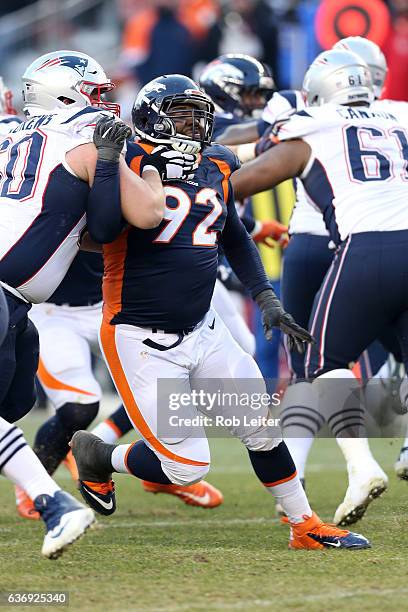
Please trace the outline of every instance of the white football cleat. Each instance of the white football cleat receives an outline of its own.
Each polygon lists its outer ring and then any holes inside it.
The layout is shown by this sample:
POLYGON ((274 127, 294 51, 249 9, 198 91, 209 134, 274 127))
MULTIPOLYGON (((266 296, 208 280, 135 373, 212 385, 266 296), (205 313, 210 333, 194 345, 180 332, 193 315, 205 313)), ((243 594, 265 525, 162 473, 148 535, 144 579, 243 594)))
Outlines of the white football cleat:
POLYGON ((388 477, 377 463, 373 461, 370 467, 365 465, 363 471, 358 471, 354 468, 349 470, 349 485, 344 499, 337 509, 334 518, 334 524, 341 526, 347 526, 355 523, 362 518, 371 502, 380 496, 387 489, 388 483, 388 477))
POLYGON ((53 496, 43 494, 36 497, 34 501, 34 507, 38 511, 46 526, 46 533, 42 548, 42 555, 50 559, 56 559, 63 553, 66 548, 80 538, 95 520, 94 512, 80 503, 68 493, 60 490, 56 492, 53 496))
POLYGON ((398 459, 394 466, 397 477, 403 480, 408 480, 408 447, 403 447, 400 452, 399 458, 398 459))

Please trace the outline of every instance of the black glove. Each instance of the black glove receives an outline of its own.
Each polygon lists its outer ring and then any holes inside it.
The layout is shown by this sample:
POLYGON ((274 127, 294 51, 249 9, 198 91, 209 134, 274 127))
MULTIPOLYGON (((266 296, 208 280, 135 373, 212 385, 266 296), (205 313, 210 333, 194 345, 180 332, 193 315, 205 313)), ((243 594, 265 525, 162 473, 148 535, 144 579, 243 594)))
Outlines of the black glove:
POLYGON ((186 153, 161 145, 152 150, 150 154, 143 157, 141 164, 141 172, 148 166, 153 166, 159 173, 162 181, 181 180, 191 180, 194 176, 194 172, 198 166, 198 156, 194 154, 186 153))
POLYGON ((304 329, 297 324, 289 313, 285 312, 279 300, 272 289, 266 289, 257 295, 255 299, 261 311, 263 327, 266 339, 271 341, 272 337, 272 328, 278 328, 288 336, 288 347, 290 351, 296 348, 297 352, 304 353, 306 343, 314 343, 313 337, 304 329))
POLYGON ((257 142, 255 146, 255 157, 257 157, 263 153, 268 150, 276 144, 273 140, 273 126, 271 125, 266 129, 261 137, 257 142))
POLYGON ((104 116, 97 122, 94 133, 93 140, 98 152, 98 160, 113 162, 119 162, 120 155, 125 141, 132 133, 131 128, 121 121, 119 121, 112 117, 104 116))

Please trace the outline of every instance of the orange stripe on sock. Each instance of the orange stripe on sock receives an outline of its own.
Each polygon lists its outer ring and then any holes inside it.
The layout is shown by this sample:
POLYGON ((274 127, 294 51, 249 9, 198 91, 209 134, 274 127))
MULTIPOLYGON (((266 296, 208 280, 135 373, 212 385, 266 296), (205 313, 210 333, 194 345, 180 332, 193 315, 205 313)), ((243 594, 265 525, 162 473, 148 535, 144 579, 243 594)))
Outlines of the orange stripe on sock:
POLYGON ((95 394, 81 389, 64 383, 55 378, 46 368, 43 362, 40 357, 39 364, 37 374, 41 382, 44 386, 54 390, 61 390, 70 391, 84 395, 89 396, 95 396, 95 394))
POLYGON ((124 461, 125 466, 128 472, 131 473, 132 473, 130 469, 129 470, 128 461, 128 456, 131 450, 136 443, 132 443, 127 450, 125 454, 124 461))
POLYGON ((119 438, 123 436, 123 432, 120 429, 111 419, 107 418, 104 422, 106 425, 110 427, 119 438))
POLYGON ((136 402, 121 364, 119 356, 117 352, 115 338, 115 326, 110 325, 104 318, 102 323, 100 336, 104 354, 106 358, 113 379, 128 413, 128 414, 135 426, 143 437, 156 451, 174 461, 188 465, 205 466, 209 463, 194 460, 179 456, 167 449, 155 436, 144 419, 142 414, 136 402))
POLYGON ((297 476, 297 472, 295 469, 295 472, 291 475, 283 479, 275 481, 276 482, 267 483, 263 483, 265 487, 271 487, 279 485, 289 481, 293 479, 297 476))

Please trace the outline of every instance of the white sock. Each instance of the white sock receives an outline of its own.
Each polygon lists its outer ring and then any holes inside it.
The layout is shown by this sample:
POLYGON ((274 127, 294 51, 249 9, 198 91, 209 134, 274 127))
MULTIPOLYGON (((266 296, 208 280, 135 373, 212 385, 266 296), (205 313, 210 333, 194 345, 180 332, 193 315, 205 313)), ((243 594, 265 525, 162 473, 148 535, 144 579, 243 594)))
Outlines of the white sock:
POLYGON ((117 446, 113 451, 111 457, 111 463, 114 471, 120 473, 124 473, 128 474, 129 472, 127 468, 125 463, 125 459, 127 452, 131 445, 132 444, 123 444, 117 446))
POLYGON ((113 427, 114 424, 108 419, 105 420, 94 427, 91 431, 91 433, 97 436, 102 440, 107 443, 112 444, 116 442, 121 436, 118 430, 113 427))
POLYGON ((299 478, 304 478, 305 474, 305 469, 307 460, 309 453, 314 441, 313 436, 308 438, 286 438, 285 442, 287 446, 295 464, 299 478))
POLYGON ((349 468, 351 466, 356 466, 363 470, 366 463, 376 462, 371 452, 367 438, 336 438, 336 441, 342 452, 349 468))
POLYGON ((0 418, 0 470, 5 477, 23 489, 33 501, 39 494, 47 494, 51 496, 60 489, 45 469, 34 452, 28 445, 21 430, 17 427, 0 418))
POLYGON ((273 494, 277 503, 281 504, 284 511, 291 523, 299 523, 303 522, 305 516, 309 517, 313 514, 305 492, 300 482, 299 478, 296 474, 291 480, 272 486, 266 488, 269 492, 273 494))

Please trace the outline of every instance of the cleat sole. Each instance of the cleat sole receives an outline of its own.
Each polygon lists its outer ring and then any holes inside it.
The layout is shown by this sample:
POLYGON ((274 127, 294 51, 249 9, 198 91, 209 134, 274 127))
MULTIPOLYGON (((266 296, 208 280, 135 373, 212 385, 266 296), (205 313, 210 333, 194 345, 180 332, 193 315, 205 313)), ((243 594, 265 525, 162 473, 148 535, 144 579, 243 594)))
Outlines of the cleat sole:
POLYGON ((345 527, 354 524, 360 520, 364 515, 368 507, 374 499, 378 498, 387 490, 387 486, 384 482, 383 484, 375 486, 371 489, 368 495, 364 501, 360 504, 349 511, 337 524, 337 525, 341 527, 345 527))

